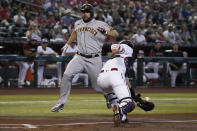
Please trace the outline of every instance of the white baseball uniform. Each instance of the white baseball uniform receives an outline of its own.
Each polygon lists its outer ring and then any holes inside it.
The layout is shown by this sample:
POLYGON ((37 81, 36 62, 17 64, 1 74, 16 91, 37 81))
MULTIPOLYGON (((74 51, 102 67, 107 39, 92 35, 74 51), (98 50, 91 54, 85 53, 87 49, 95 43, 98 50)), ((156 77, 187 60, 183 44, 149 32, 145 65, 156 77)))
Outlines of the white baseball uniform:
MULTIPOLYGON (((43 75, 45 63, 43 62, 39 62, 38 65, 38 78, 37 82, 38 88, 41 84, 41 82, 43 78, 43 75)), ((52 48, 48 47, 47 46, 45 51, 42 47, 43 46, 38 46, 37 49, 37 57, 42 55, 40 54, 42 53, 46 55, 56 53, 52 48)))
MULTIPOLYGON (((107 61, 102 68, 97 80, 98 84, 101 88, 107 92, 114 92, 120 101, 121 100, 125 98, 130 98, 131 96, 130 91, 126 83, 125 76, 126 71, 126 67, 125 63, 126 57, 132 57, 133 51, 133 49, 127 45, 125 44, 119 44, 120 48, 118 49, 122 50, 122 53, 118 54, 116 54, 116 57, 107 61)), ((127 103, 132 101, 132 99, 126 99, 125 101, 121 102, 119 106, 122 107, 126 105, 127 103)))

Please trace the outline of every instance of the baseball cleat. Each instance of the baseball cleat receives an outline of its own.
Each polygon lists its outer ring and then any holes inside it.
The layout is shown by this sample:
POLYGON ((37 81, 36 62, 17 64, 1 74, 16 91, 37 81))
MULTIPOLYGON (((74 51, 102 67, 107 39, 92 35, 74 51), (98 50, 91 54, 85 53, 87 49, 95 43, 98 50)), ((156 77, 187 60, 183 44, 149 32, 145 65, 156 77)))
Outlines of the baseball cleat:
POLYGON ((121 119, 121 123, 128 123, 129 122, 127 118, 127 115, 125 114, 123 114, 121 119))
POLYGON ((51 110, 53 112, 59 112, 59 110, 63 110, 64 108, 64 104, 59 104, 59 103, 55 105, 51 110))
POLYGON ((118 104, 115 104, 113 108, 114 118, 114 126, 117 127, 120 125, 121 118, 119 110, 119 108, 118 104))
POLYGON ((121 123, 129 123, 128 119, 123 119, 125 120, 121 120, 121 123))

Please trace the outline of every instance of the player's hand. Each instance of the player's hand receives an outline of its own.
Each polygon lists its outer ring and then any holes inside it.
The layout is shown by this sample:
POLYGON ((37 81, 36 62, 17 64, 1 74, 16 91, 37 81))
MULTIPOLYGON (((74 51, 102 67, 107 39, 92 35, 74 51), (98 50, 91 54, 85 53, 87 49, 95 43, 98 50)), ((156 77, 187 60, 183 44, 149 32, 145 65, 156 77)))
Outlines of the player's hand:
POLYGON ((68 46, 68 44, 66 44, 61 48, 61 52, 65 52, 67 50, 68 46))
POLYGON ((107 33, 107 32, 104 28, 100 27, 98 27, 97 30, 103 34, 106 35, 107 33))

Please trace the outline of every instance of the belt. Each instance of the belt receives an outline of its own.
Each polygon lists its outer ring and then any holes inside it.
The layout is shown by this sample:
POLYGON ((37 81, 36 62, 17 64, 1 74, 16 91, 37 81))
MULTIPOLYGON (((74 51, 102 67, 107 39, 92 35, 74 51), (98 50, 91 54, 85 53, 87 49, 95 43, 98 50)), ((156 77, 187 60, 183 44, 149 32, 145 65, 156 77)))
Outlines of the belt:
POLYGON ((118 71, 118 68, 111 68, 110 70, 101 70, 101 74, 102 73, 105 71, 105 72, 112 71, 118 71))
POLYGON ((82 56, 86 58, 90 58, 97 57, 100 55, 98 54, 94 54, 88 55, 81 53, 77 52, 77 54, 82 56))

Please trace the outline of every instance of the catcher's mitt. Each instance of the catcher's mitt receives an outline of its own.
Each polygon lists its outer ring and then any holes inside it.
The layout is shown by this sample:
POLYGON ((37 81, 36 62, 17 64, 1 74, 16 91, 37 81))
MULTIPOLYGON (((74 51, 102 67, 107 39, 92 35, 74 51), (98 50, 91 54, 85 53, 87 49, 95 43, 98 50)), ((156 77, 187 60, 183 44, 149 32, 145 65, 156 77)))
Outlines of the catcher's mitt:
POLYGON ((153 102, 146 101, 142 99, 140 94, 137 94, 134 99, 134 101, 137 103, 137 107, 138 106, 145 111, 149 111, 153 110, 155 105, 154 104, 153 102))
POLYGON ((154 109, 154 103, 152 102, 142 100, 144 101, 142 102, 137 102, 137 106, 138 106, 145 111, 150 111, 154 109))

